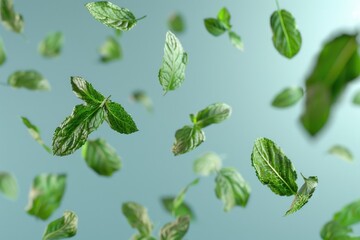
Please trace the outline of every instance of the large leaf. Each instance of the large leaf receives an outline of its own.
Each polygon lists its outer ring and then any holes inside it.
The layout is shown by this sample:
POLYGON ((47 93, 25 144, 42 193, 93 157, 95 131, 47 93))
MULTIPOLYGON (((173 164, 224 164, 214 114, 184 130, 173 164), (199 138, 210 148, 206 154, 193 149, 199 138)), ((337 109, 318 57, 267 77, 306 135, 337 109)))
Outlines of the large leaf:
POLYGON ((51 32, 53 33, 49 33, 40 43, 38 48, 41 55, 48 58, 56 57, 56 56, 60 55, 62 48, 64 40, 64 38, 62 32, 51 32))
POLYGON ((214 36, 219 36, 226 32, 227 31, 227 27, 223 22, 218 19, 212 18, 208 18, 204 19, 204 24, 207 31, 214 36))
POLYGON ((266 185, 276 194, 283 196, 289 196, 297 194, 298 187, 296 183, 297 175, 295 170, 291 162, 283 152, 274 142, 269 139, 265 138, 259 138, 255 141, 251 157, 252 165, 255 169, 258 178, 262 184, 266 185))
POLYGON ((0 39, 0 66, 4 64, 7 58, 5 51, 5 49, 3 41, 0 39))
POLYGON ((299 51, 301 47, 302 40, 301 35, 297 28, 295 20, 291 13, 283 9, 279 9, 271 15, 270 22, 273 34, 272 40, 275 47, 279 53, 288 58, 294 57, 299 51))
POLYGON ((175 222, 168 223, 161 228, 160 233, 160 239, 163 240, 182 240, 183 238, 186 234, 189 228, 190 224, 190 218, 187 216, 177 218, 175 222))
POLYGON ((183 33, 185 30, 185 21, 183 17, 180 13, 179 14, 178 12, 171 15, 168 20, 168 26, 170 31, 177 33, 183 33))
POLYGON ((122 50, 119 43, 115 37, 111 36, 110 35, 102 45, 99 50, 100 56, 100 61, 104 63, 106 63, 121 59, 122 57, 122 50))
POLYGON ((0 192, 5 196, 10 199, 14 200, 17 199, 18 195, 18 187, 16 179, 11 173, 5 172, 0 172, 0 192))
POLYGON ((306 80, 306 103, 304 111, 301 117, 302 124, 306 131, 312 136, 316 135, 326 124, 331 111, 332 106, 342 94, 348 83, 357 78, 360 74, 360 58, 358 51, 357 35, 352 35, 342 34, 332 39, 325 44, 317 59, 314 69, 306 80))
POLYGON ((340 145, 334 145, 328 150, 328 154, 329 153, 333 155, 337 156, 341 159, 342 159, 346 161, 353 161, 353 156, 349 149, 344 146, 340 145))
POLYGON ((147 95, 145 91, 139 90, 137 90, 133 92, 131 96, 131 99, 141 104, 150 112, 154 111, 153 110, 153 104, 151 98, 147 95))
POLYGON ((42 174, 35 177, 31 189, 30 188, 28 207, 27 205, 26 210, 29 214, 41 219, 44 220, 48 219, 57 208, 59 207, 65 191, 66 185, 66 174, 42 174))
POLYGON ((153 227, 153 225, 148 215, 147 211, 148 210, 139 204, 134 202, 127 202, 122 204, 122 211, 125 217, 127 218, 128 222, 132 228, 136 228, 139 232, 142 237, 150 237, 152 233, 153 227))
POLYGON ((29 132, 33 139, 43 147, 48 153, 52 153, 51 149, 44 143, 40 135, 40 130, 34 125, 25 117, 21 117, 24 124, 28 129, 29 132))
POLYGON ((76 235, 77 231, 78 219, 77 215, 74 212, 70 211, 65 211, 62 217, 55 220, 48 224, 48 225, 43 235, 43 236, 42 240, 55 240, 59 239, 70 238, 76 235))
POLYGON ((223 168, 219 171, 215 180, 216 184, 215 191, 216 195, 224 204, 224 211, 229 211, 235 206, 239 206, 246 207, 249 198, 251 190, 249 185, 237 171, 236 169, 232 168, 223 168))
POLYGON ((174 201, 176 197, 174 196, 169 196, 161 198, 161 201, 164 208, 167 212, 171 214, 175 217, 185 216, 189 216, 191 219, 195 219, 195 214, 191 207, 190 206, 186 201, 183 201, 181 205, 180 205, 176 208, 174 208, 174 201))
POLYGON ((84 78, 76 76, 72 76, 71 79, 72 90, 78 98, 84 101, 88 104, 91 104, 96 105, 100 104, 105 100, 104 96, 94 89, 92 85, 85 80, 84 78))
POLYGON ((13 87, 16 88, 25 88, 31 90, 39 90, 46 91, 50 90, 50 85, 47 79, 46 79, 38 72, 34 70, 27 70, 25 71, 16 71, 9 76, 8 80, 8 84, 13 87))
POLYGON ((172 32, 168 31, 166 35, 163 60, 162 65, 159 71, 158 75, 160 83, 163 89, 165 95, 168 91, 174 90, 181 86, 185 78, 185 69, 188 59, 187 53, 184 50, 180 42, 176 36, 172 32))
POLYGON ((176 157, 176 155, 178 155, 186 153, 190 151, 191 151, 197 147, 203 142, 205 141, 205 135, 203 131, 199 127, 195 126, 185 126, 182 128, 177 130, 175 134, 175 143, 173 144, 172 151, 176 157))
POLYGON ((21 33, 23 31, 24 25, 24 21, 22 15, 15 12, 13 4, 13 0, 1 0, 0 3, 0 15, 3 25, 10 30, 11 30, 17 33, 21 33))
POLYGON ((195 173, 203 176, 207 176, 213 173, 214 173, 218 172, 221 168, 222 164, 222 159, 215 153, 210 152, 203 155, 194 161, 193 168, 193 169, 195 173))
POLYGON ((110 127, 114 130, 120 133, 125 134, 130 134, 135 132, 139 130, 138 129, 136 125, 131 116, 125 110, 121 105, 115 102, 109 101, 108 100, 105 104, 106 120, 110 127))
POLYGON ((98 139, 94 140, 88 140, 83 147, 82 152, 83 157, 86 161, 87 165, 100 175, 105 176, 110 176, 121 168, 121 161, 119 156, 117 155, 115 150, 103 139, 98 139))
POLYGON ((193 118, 192 114, 190 117, 194 124, 200 128, 204 128, 212 124, 219 123, 225 120, 231 116, 232 108, 228 105, 224 103, 215 103, 210 105, 204 109, 198 112, 193 118))
POLYGON ((334 214, 333 219, 334 220, 340 223, 341 225, 346 226, 350 226, 352 225, 360 222, 360 200, 357 200, 347 205, 341 209, 341 210, 334 214))
POLYGON ((272 102, 272 106, 279 108, 284 108, 289 107, 295 104, 303 97, 304 93, 303 89, 300 87, 290 87, 283 89, 281 92, 276 95, 272 102))

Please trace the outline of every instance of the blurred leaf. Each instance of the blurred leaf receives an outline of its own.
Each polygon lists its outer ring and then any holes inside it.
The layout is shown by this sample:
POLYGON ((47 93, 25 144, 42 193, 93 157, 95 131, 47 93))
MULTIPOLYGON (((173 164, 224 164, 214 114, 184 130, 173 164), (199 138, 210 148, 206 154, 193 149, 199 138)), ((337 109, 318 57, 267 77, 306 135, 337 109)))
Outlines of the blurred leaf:
POLYGON ((198 178, 197 178, 190 183, 184 188, 179 193, 174 200, 174 211, 182 205, 184 201, 185 196, 189 188, 193 186, 197 185, 200 179, 198 178))
POLYGON ((0 66, 4 64, 6 62, 7 56, 6 56, 4 44, 2 40, 0 38, 0 66))
POLYGON ((193 168, 194 172, 199 175, 206 176, 210 175, 210 174, 218 172, 221 168, 222 164, 222 161, 220 157, 215 153, 209 152, 200 157, 194 161, 193 168))
MULTIPOLYGON (((153 227, 153 225, 148 215, 147 211, 148 210, 139 204, 134 202, 127 202, 122 204, 122 211, 125 217, 127 218, 128 222, 132 228, 136 228, 139 232, 141 237, 150 237, 152 233, 153 227)), ((141 238, 136 238, 139 239, 143 239, 141 238)))
POLYGON ((49 91, 50 89, 50 85, 47 79, 46 79, 38 72, 34 70, 27 70, 25 71, 16 71, 11 74, 8 79, 8 84, 13 87, 16 88, 25 88, 31 90, 36 90, 49 91))
POLYGON ((161 240, 182 240, 183 238, 186 234, 189 228, 190 224, 190 219, 188 216, 184 216, 176 219, 176 221, 168 223, 161 228, 160 233, 161 240))
POLYGON ((1 0, 0 3, 0 14, 1 20, 4 26, 10 30, 16 32, 16 33, 20 33, 22 32, 24 27, 24 23, 22 15, 15 12, 13 4, 13 0, 1 0))
POLYGON ((78 219, 77 215, 73 212, 69 211, 65 211, 62 217, 55 220, 50 223, 49 224, 43 236, 42 240, 55 240, 59 239, 70 238, 76 235, 77 231, 78 219))
POLYGON ((186 153, 190 151, 191 151, 197 147, 203 142, 205 141, 205 135, 203 131, 197 126, 185 126, 182 128, 177 130, 175 134, 175 143, 173 144, 172 151, 176 157, 176 155, 178 155, 186 153))
POLYGON ((328 150, 328 154, 329 153, 333 155, 337 156, 342 159, 346 161, 353 161, 353 157, 351 152, 350 151, 350 150, 343 146, 339 145, 334 145, 328 150))
POLYGON ((207 31, 214 36, 219 36, 226 32, 227 30, 227 26, 224 25, 224 23, 217 19, 213 18, 207 18, 205 19, 204 20, 204 24, 207 31))
POLYGON ((151 98, 147 95, 145 91, 139 90, 133 92, 131 97, 134 101, 139 103, 143 105, 149 112, 152 112, 153 110, 153 104, 151 98))
POLYGON ((175 210, 174 205, 174 201, 176 197, 174 196, 170 196, 168 197, 163 197, 161 200, 163 206, 166 211, 171 214, 175 217, 185 216, 189 216, 193 221, 195 219, 195 215, 194 212, 190 206, 187 202, 183 201, 181 205, 179 205, 175 210))
POLYGON ((177 33, 183 33, 185 30, 185 22, 183 16, 179 13, 175 13, 171 15, 168 20, 168 26, 170 30, 171 31, 177 33))
POLYGON ((40 42, 39 47, 39 51, 42 56, 49 58, 55 57, 59 55, 60 55, 63 46, 64 38, 62 32, 52 32, 54 33, 50 33, 40 42))
POLYGON ((0 191, 3 195, 12 200, 16 200, 18 197, 18 187, 16 179, 11 173, 5 172, 0 172, 0 191))
POLYGON ((122 51, 121 47, 116 38, 109 36, 100 48, 99 50, 100 56, 100 61, 104 63, 113 62, 111 61, 120 60, 122 57, 122 51))
POLYGON ((360 222, 360 200, 359 200, 351 203, 342 208, 341 210, 334 214, 333 219, 335 221, 339 222, 341 225, 346 226, 350 226, 352 225, 360 222))
POLYGON ((240 36, 234 32, 232 31, 229 32, 229 37, 231 42, 233 45, 233 46, 242 51, 244 50, 244 45, 242 41, 240 36))
POLYGON ((231 26, 230 22, 231 16, 228 10, 226 9, 228 8, 223 7, 218 13, 217 18, 222 24, 223 22, 223 24, 227 30, 230 30, 232 26, 231 26))
POLYGON ((25 117, 21 117, 24 124, 28 129, 29 133, 35 141, 41 145, 48 153, 52 153, 51 149, 44 143, 40 135, 40 130, 34 125, 25 117))
POLYGON ((190 117, 193 121, 194 124, 200 128, 204 128, 212 124, 219 123, 220 123, 225 120, 231 116, 232 108, 228 105, 224 103, 215 103, 208 106, 204 109, 198 112, 194 119, 191 115, 190 117))
POLYGON ((272 102, 272 106, 279 108, 284 108, 289 107, 295 104, 303 97, 304 93, 303 89, 300 87, 290 87, 283 89, 281 92, 276 95, 272 102))

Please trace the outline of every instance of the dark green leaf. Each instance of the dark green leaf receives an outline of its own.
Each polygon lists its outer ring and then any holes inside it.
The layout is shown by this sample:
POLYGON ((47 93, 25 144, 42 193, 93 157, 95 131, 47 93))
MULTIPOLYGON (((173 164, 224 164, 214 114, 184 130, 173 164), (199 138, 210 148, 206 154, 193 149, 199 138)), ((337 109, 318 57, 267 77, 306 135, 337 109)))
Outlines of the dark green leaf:
POLYGON ((138 90, 133 92, 131 98, 136 102, 140 103, 150 112, 154 111, 153 110, 153 105, 152 101, 149 96, 145 92, 141 90, 138 90))
POLYGON ((76 235, 77 231, 78 219, 77 215, 73 212, 69 211, 65 211, 62 217, 55 220, 50 223, 49 224, 43 236, 42 240, 55 240, 59 239, 70 238, 76 235))
POLYGON ((205 20, 204 18, 204 23, 205 27, 209 33, 213 35, 214 36, 219 36, 226 32, 227 30, 227 26, 221 21, 217 19, 213 18, 206 18, 205 20))
POLYGON ((5 196, 10 199, 14 200, 17 199, 18 195, 18 187, 16 179, 11 173, 5 172, 0 172, 0 192, 5 196))
POLYGON ((112 61, 121 59, 122 57, 122 50, 119 43, 118 43, 117 39, 111 36, 106 39, 106 40, 102 45, 99 50, 100 57, 100 61, 104 63, 107 63, 112 61))
POLYGON ((215 153, 210 152, 205 154, 199 158, 195 160, 193 165, 193 169, 195 173, 203 176, 207 176, 213 173, 214 173, 218 172, 221 168, 222 164, 222 159, 215 153))
POLYGON ((153 225, 148 215, 147 211, 148 210, 139 204, 134 202, 127 202, 122 205, 122 211, 124 215, 127 219, 132 228, 136 228, 139 232, 142 237, 150 237, 152 233, 153 227, 153 225))
POLYGON ((171 31, 177 33, 183 33, 185 30, 185 22, 183 16, 179 13, 175 13, 171 15, 168 20, 168 26, 171 31))
POLYGON ((96 105, 100 104, 105 100, 104 96, 94 89, 92 85, 85 80, 84 78, 80 77, 73 77, 75 76, 71 77, 71 81, 72 89, 76 96, 80 99, 84 101, 88 104, 96 105))
POLYGON ((195 215, 192 209, 189 205, 189 204, 184 201, 184 202, 175 209, 174 206, 174 204, 175 196, 170 196, 168 197, 163 197, 161 200, 163 206, 167 212, 171 214, 175 217, 185 216, 189 216, 192 220, 195 219, 195 215))
POLYGON ((54 33, 50 33, 40 42, 39 47, 39 51, 42 56, 49 58, 55 57, 59 55, 60 55, 63 45, 64 39, 63 34, 60 32, 52 32, 54 33))
POLYGON ((16 71, 9 76, 8 80, 8 84, 13 87, 16 88, 25 88, 31 90, 39 90, 46 91, 50 90, 50 85, 47 79, 46 79, 38 72, 34 70, 27 70, 25 71, 16 71))
POLYGON ((1 0, 0 3, 0 15, 3 25, 10 30, 15 32, 17 33, 22 33, 24 26, 23 16, 15 12, 13 4, 13 0, 1 0))
POLYGON ((233 45, 233 46, 242 51, 244 50, 244 46, 243 41, 242 41, 240 36, 234 32, 232 31, 229 32, 229 37, 231 42, 233 45))
POLYGON ((190 220, 189 216, 184 216, 177 218, 176 221, 164 225, 160 231, 160 236, 161 240, 182 240, 183 238, 186 234, 189 228, 190 224, 190 220))
POLYGON ((332 154, 339 157, 340 158, 346 161, 353 161, 353 157, 351 152, 350 151, 350 150, 343 146, 339 145, 333 145, 328 151, 328 153, 332 154))
POLYGON ((231 26, 230 22, 231 16, 228 10, 226 9, 228 8, 223 7, 219 12, 217 16, 217 19, 224 25, 227 30, 230 30, 232 26, 231 26))
POLYGON ((291 162, 283 152, 274 142, 269 139, 263 138, 259 138, 255 141, 251 157, 252 165, 255 169, 258 178, 262 184, 266 185, 276 194, 283 196, 289 196, 297 194, 298 187, 296 183, 297 175, 294 167, 291 162))
POLYGON ((105 104, 106 116, 106 120, 110 127, 114 130, 120 133, 125 134, 130 134, 135 132, 138 131, 137 127, 131 116, 130 116, 120 104, 111 101, 107 101, 105 104))
POLYGON ((186 153, 194 149, 200 145, 201 143, 205 141, 205 135, 203 131, 197 126, 184 126, 184 127, 176 131, 175 136, 175 143, 173 144, 172 151, 176 157, 176 155, 177 155, 186 153))
POLYGON ((40 130, 34 125, 26 118, 25 117, 21 117, 24 124, 28 129, 29 132, 33 139, 43 147, 47 152, 52 153, 51 149, 44 143, 40 135, 40 130))
POLYGON ((304 93, 303 89, 300 87, 290 87, 283 89, 281 92, 276 95, 272 102, 272 106, 279 108, 284 108, 289 107, 295 104, 303 97, 304 93))
POLYGON ((7 58, 5 51, 5 49, 3 41, 0 39, 0 66, 4 64, 7 58))
POLYGON ((231 116, 231 114, 232 110, 230 106, 224 103, 216 103, 210 105, 204 109, 198 112, 196 115, 193 123, 200 128, 204 128, 212 124, 219 123, 225 120, 231 116))

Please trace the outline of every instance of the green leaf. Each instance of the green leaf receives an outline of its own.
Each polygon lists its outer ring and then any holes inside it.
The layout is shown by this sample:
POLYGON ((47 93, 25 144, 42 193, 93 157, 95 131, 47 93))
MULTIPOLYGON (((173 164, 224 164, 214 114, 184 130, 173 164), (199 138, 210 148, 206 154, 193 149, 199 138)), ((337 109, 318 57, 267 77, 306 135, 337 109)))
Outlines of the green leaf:
POLYGON ((92 105, 76 105, 71 115, 64 120, 59 127, 56 128, 53 138, 52 146, 54 155, 63 156, 68 155, 72 153, 85 144, 89 134, 97 129, 101 125, 104 120, 105 116, 104 111, 100 104, 98 106, 92 105))
POLYGON ((168 223, 161 228, 160 232, 160 236, 161 240, 182 240, 183 238, 186 234, 189 228, 190 224, 190 218, 187 216, 183 216, 178 218, 177 217, 176 221, 168 223))
POLYGON ((357 91, 354 96, 352 102, 354 103, 352 104, 359 105, 360 105, 360 91, 357 91))
POLYGON ((109 27, 119 30, 123 31, 127 31, 134 27, 139 19, 137 19, 131 11, 125 8, 120 7, 110 2, 104 1, 97 2, 93 2, 85 4, 85 6, 93 17, 100 22, 109 27))
POLYGON ((5 51, 5 49, 3 41, 0 39, 0 66, 4 64, 7 58, 5 51))
POLYGON ((25 71, 16 71, 9 76, 8 80, 8 84, 13 87, 16 88, 25 88, 31 90, 39 90, 46 91, 50 90, 50 85, 47 79, 46 79, 38 72, 34 70, 27 70, 25 71))
POLYGON ((219 36, 226 32, 227 31, 227 27, 223 22, 218 19, 212 18, 208 18, 204 19, 204 24, 207 31, 214 36, 219 36))
POLYGON ((116 38, 109 36, 106 40, 102 45, 99 50, 100 57, 100 61, 104 63, 113 62, 111 61, 120 60, 122 57, 122 51, 121 47, 116 38))
POLYGON ((153 110, 153 104, 151 98, 147 95, 145 91, 139 90, 137 90, 132 93, 131 99, 141 104, 150 112, 154 111, 153 110))
POLYGON ((135 123, 132 118, 125 110, 120 104, 107 100, 105 104, 106 120, 110 127, 114 130, 120 133, 125 134, 130 134, 135 132, 139 130, 138 129, 135 123))
POLYGON ((13 0, 1 0, 0 3, 0 14, 1 20, 4 26, 10 30, 16 32, 16 33, 20 33, 22 32, 24 27, 24 23, 22 15, 15 12, 13 4, 13 0))
POLYGON ((198 178, 197 178, 190 183, 184 188, 179 193, 174 200, 174 203, 173 205, 175 212, 177 208, 178 208, 183 204, 185 196, 189 188, 193 186, 197 185, 200 179, 198 178))
POLYGON ((341 225, 346 226, 350 226, 352 225, 360 222, 360 200, 357 200, 347 205, 341 209, 341 210, 334 214, 333 219, 334 220, 340 223, 341 225))
POLYGON ((62 32, 52 32, 54 33, 49 33, 40 43, 38 49, 41 55, 48 58, 56 57, 56 56, 60 55, 63 46, 64 38, 62 32))
POLYGON ((295 212, 302 208, 308 201, 312 196, 317 186, 318 182, 318 178, 315 176, 311 176, 308 178, 304 178, 306 177, 302 176, 305 182, 295 196, 295 198, 292 203, 290 208, 286 213, 285 215, 287 215, 295 212))
POLYGON ((346 161, 353 161, 353 156, 349 149, 346 148, 346 147, 339 145, 334 145, 328 150, 328 154, 329 153, 333 155, 337 156, 342 159, 346 161))
POLYGON ((9 199, 16 200, 18 196, 18 187, 16 179, 11 173, 5 172, 0 172, 0 192, 9 199))
POLYGON ((332 105, 334 104, 344 91, 348 83, 357 78, 360 74, 360 58, 358 51, 357 35, 352 35, 342 34, 332 39, 325 44, 319 56, 312 72, 306 80, 306 104, 301 119, 302 124, 305 129, 311 136, 315 136, 325 125, 330 114, 332 105))
POLYGON ((185 22, 183 16, 179 13, 175 13, 171 15, 168 20, 168 26, 170 30, 171 31, 177 33, 183 33, 185 30, 185 22))
POLYGON ((175 134, 175 143, 173 144, 172 151, 176 157, 176 155, 178 155, 186 153, 190 151, 191 151, 197 147, 203 142, 205 141, 205 135, 203 131, 197 126, 185 126, 182 128, 177 130, 175 134))
POLYGON ((297 28, 295 20, 291 13, 283 9, 279 9, 271 15, 270 22, 271 27, 273 34, 272 39, 274 46, 280 54, 290 59, 296 55, 299 51, 301 47, 302 41, 301 34, 297 28))
POLYGON ((43 220, 47 220, 58 207, 59 207, 65 191, 66 185, 66 174, 42 174, 37 176, 36 176, 33 182, 32 187, 29 194, 29 200, 28 205, 26 208, 27 213, 43 220))
POLYGON ((70 211, 65 211, 62 217, 55 220, 48 224, 47 228, 44 233, 43 236, 42 240, 55 240, 59 239, 70 238, 76 235, 77 231, 78 219, 77 215, 74 212, 70 211))
POLYGON ((41 145, 48 153, 52 153, 51 149, 44 143, 40 135, 40 130, 34 125, 25 117, 21 117, 24 124, 28 129, 29 133, 35 141, 41 145))
POLYGON ((200 157, 194 161, 193 168, 194 172, 199 175, 206 176, 210 175, 210 174, 218 172, 221 168, 222 164, 222 159, 215 153, 209 152, 200 157))
POLYGON ((150 237, 152 233, 153 227, 153 225, 148 215, 147 211, 148 210, 139 204, 134 202, 127 202, 122 204, 122 211, 128 222, 132 228, 136 228, 139 232, 142 237, 150 237))
POLYGON ((284 108, 289 107, 295 104, 303 97, 304 93, 303 89, 300 87, 290 87, 283 89, 281 92, 276 95, 272 102, 272 106, 279 108, 284 108))
POLYGON ((219 171, 215 180, 216 184, 215 191, 217 198, 221 200, 224 204, 224 211, 229 211, 235 206, 239 206, 246 207, 249 198, 251 190, 249 185, 237 171, 236 169, 232 168, 223 168, 219 171))
POLYGON ((185 70, 188 59, 187 54, 184 50, 180 42, 176 36, 172 32, 168 31, 166 35, 163 60, 162 65, 159 71, 158 75, 160 84, 163 88, 165 95, 169 91, 174 90, 181 86, 185 78, 185 70))
POLYGON ((283 196, 289 196, 297 194, 298 187, 296 183, 297 175, 294 167, 291 162, 283 152, 274 142, 269 139, 265 138, 258 138, 255 142, 251 156, 252 166, 255 168, 256 174, 261 183, 268 186, 274 193, 283 196))
POLYGON ((232 26, 231 26, 230 22, 231 16, 228 10, 226 9, 228 8, 223 7, 218 13, 217 18, 223 25, 228 30, 230 30, 232 26))
POLYGON ((94 170, 97 174, 104 176, 110 176, 121 168, 121 161, 119 156, 117 155, 115 150, 103 139, 97 139, 95 140, 88 140, 83 147, 82 151, 82 155, 86 162, 88 166, 94 170))
POLYGON ((349 237, 350 233, 352 233, 352 229, 349 227, 343 226, 336 221, 328 221, 323 227, 320 234, 322 239, 325 240, 359 240, 360 238, 360 237, 349 237))
POLYGON ((196 114, 195 119, 193 119, 193 123, 200 128, 204 128, 212 124, 219 123, 225 120, 231 116, 231 114, 232 110, 230 106, 224 103, 215 103, 210 105, 196 114))
POLYGON ((244 50, 244 45, 242 40, 240 36, 239 35, 232 31, 229 32, 229 37, 231 42, 233 45, 233 46, 242 51, 244 50))
POLYGON ((184 201, 184 202, 175 209, 174 206, 174 201, 176 197, 174 196, 169 196, 167 197, 163 197, 161 200, 163 206, 166 211, 171 214, 175 217, 185 216, 189 216, 193 221, 196 217, 195 216, 195 214, 189 204, 184 201))
POLYGON ((80 99, 84 101, 88 104, 94 105, 101 104, 105 99, 105 97, 93 88, 94 87, 83 78, 77 76, 73 77, 75 76, 71 77, 71 81, 72 89, 76 96, 80 99))

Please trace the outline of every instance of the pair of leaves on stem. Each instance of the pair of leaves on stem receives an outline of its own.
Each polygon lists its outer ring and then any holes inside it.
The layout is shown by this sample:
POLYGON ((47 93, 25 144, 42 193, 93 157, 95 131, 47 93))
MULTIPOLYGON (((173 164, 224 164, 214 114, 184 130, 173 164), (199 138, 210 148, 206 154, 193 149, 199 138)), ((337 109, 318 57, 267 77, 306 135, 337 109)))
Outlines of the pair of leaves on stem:
POLYGON ((175 136, 175 143, 173 144, 172 151, 175 155, 183 154, 192 150, 199 146, 203 142, 205 141, 205 134, 202 129, 212 124, 219 123, 225 120, 231 116, 231 107, 224 103, 216 103, 210 105, 204 109, 200 111, 195 115, 190 113, 190 118, 193 124, 192 126, 187 125, 180 129, 176 131, 175 136))
MULTIPOLYGON (((136 228, 138 230, 138 234, 134 235, 131 239, 138 240, 142 239, 151 240, 156 240, 156 238, 152 236, 153 224, 148 216, 147 209, 141 205, 135 202, 127 202, 122 205, 122 211, 128 222, 132 228, 136 228)), ((186 216, 179 217, 173 222, 168 223, 163 226, 160 231, 160 240, 181 240, 186 234, 189 228, 190 224, 190 217, 186 216)))
POLYGON ((17 33, 21 33, 23 31, 24 25, 24 21, 22 15, 16 12, 15 11, 13 4, 13 0, 0 0, 0 15, 2 23, 5 27, 12 31, 17 33))
POLYGON ((317 176, 311 176, 308 178, 303 177, 305 182, 299 190, 296 182, 297 176, 295 169, 290 160, 274 142, 266 138, 260 138, 255 141, 251 156, 252 166, 255 168, 256 174, 261 183, 268 186, 272 192, 281 196, 290 196, 295 195, 294 200, 286 214, 287 215, 295 212, 302 208, 308 201, 311 197, 317 185, 318 181, 317 176))
POLYGON ((184 32, 186 27, 184 18, 183 17, 179 12, 177 12, 170 15, 168 21, 168 26, 170 30, 171 31, 177 33, 182 33, 184 32))
POLYGON ((42 240, 55 240, 67 238, 70 238, 76 235, 77 231, 78 219, 77 215, 74 212, 70 211, 65 211, 62 217, 59 218, 49 223, 43 235, 42 240))
POLYGON ((35 70, 26 70, 22 71, 16 71, 9 76, 7 81, 8 85, 14 88, 24 88, 30 90, 48 91, 52 88, 51 87, 47 79, 42 76, 42 74, 35 70))
POLYGON ((217 18, 208 18, 204 19, 204 25, 208 32, 214 36, 219 36, 225 33, 226 32, 228 32, 229 38, 231 42, 237 49, 242 50, 244 49, 244 45, 239 35, 231 30, 232 29, 232 25, 230 23, 231 16, 228 10, 224 7, 218 12, 217 18))
POLYGON ((94 89, 91 84, 81 77, 71 77, 71 83, 73 91, 77 97, 85 101, 86 104, 76 105, 71 115, 65 119, 59 127, 55 131, 53 138, 52 148, 55 155, 62 156, 70 154, 85 144, 89 134, 96 130, 103 122, 105 120, 113 130, 123 134, 129 134, 138 131, 136 125, 129 114, 124 109, 120 104, 113 102, 94 89))
POLYGON ((49 58, 58 57, 56 56, 60 55, 63 45, 64 41, 64 37, 62 33, 62 32, 57 31, 59 32, 54 32, 50 33, 39 43, 38 50, 40 54, 44 57, 49 58))

